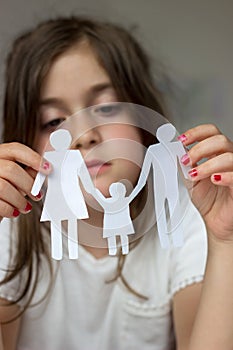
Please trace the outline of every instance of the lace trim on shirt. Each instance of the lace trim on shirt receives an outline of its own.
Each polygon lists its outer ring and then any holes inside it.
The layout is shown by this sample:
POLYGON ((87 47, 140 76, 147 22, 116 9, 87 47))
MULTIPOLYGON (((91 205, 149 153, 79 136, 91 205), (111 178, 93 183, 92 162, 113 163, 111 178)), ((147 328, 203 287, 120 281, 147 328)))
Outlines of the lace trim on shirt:
POLYGON ((204 275, 200 275, 198 276, 193 276, 189 278, 188 278, 183 281, 179 283, 177 284, 179 285, 174 286, 171 291, 171 295, 173 295, 182 289, 184 289, 186 287, 195 283, 199 283, 199 282, 203 281, 204 277, 204 275))

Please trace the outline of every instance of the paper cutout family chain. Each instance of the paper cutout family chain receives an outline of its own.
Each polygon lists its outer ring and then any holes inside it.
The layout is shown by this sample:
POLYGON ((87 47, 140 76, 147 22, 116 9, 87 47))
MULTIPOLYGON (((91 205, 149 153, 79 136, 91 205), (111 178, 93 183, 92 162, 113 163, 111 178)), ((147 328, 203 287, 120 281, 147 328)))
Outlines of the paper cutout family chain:
MULTIPOLYGON (((178 247, 183 244, 183 235, 180 223, 181 216, 179 202, 178 175, 178 160, 185 179, 189 169, 179 161, 186 152, 180 141, 172 141, 177 131, 172 124, 168 123, 157 128, 156 136, 159 143, 149 146, 145 156, 138 182, 130 195, 126 197, 126 186, 120 182, 112 183, 109 188, 110 197, 106 198, 94 185, 81 154, 80 150, 69 150, 72 138, 68 130, 62 129, 57 130, 50 135, 50 142, 55 151, 45 152, 44 157, 53 165, 53 171, 48 177, 47 189, 40 221, 50 221, 51 235, 51 257, 59 261, 63 257, 62 237, 62 221, 67 219, 68 253, 70 259, 78 259, 78 229, 77 220, 89 218, 83 194, 76 177, 81 180, 85 190, 93 195, 94 197, 104 209, 103 226, 103 237, 107 238, 109 254, 114 256, 117 252, 116 237, 120 236, 121 245, 123 254, 127 254, 129 250, 129 244, 128 235, 136 233, 130 215, 129 204, 145 185, 151 166, 153 170, 154 205, 158 234, 162 248, 169 248, 170 242, 168 231, 165 204, 166 199, 169 208, 171 235, 174 246, 178 247)), ((31 192, 34 196, 38 194, 46 178, 45 174, 37 173, 31 192)))

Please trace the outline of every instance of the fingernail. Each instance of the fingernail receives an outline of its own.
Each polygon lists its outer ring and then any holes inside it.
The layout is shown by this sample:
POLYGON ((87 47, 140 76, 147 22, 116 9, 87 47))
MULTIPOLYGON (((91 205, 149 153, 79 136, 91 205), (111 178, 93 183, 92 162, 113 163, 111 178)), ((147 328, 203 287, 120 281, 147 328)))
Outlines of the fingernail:
POLYGON ((219 174, 217 174, 213 176, 214 180, 214 181, 218 182, 221 181, 221 175, 219 174))
POLYGON ((19 210, 15 209, 14 208, 13 215, 14 217, 18 217, 20 214, 19 210))
POLYGON ((42 168, 45 170, 48 170, 50 167, 50 163, 46 161, 42 164, 42 168))
POLYGON ((178 140, 182 142, 182 143, 186 141, 187 140, 187 136, 184 134, 182 134, 178 136, 178 140))
POLYGON ((32 210, 32 205, 28 202, 24 210, 26 212, 28 212, 32 210))
POLYGON ((198 174, 198 172, 196 168, 192 169, 191 169, 188 173, 191 178, 192 176, 192 178, 197 176, 198 174))
POLYGON ((41 190, 38 194, 39 195, 34 196, 38 199, 41 199, 42 198, 42 194, 41 190))
POLYGON ((189 155, 187 154, 183 155, 181 158, 181 162, 185 165, 187 165, 190 161, 189 155))

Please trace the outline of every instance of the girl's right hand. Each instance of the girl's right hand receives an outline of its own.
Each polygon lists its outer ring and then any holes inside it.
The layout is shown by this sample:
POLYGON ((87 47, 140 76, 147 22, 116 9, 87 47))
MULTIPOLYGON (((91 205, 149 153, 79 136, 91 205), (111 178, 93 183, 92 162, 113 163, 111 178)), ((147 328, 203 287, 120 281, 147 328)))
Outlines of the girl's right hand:
POLYGON ((4 217, 13 218, 11 217, 16 217, 21 213, 25 214, 31 211, 32 207, 31 203, 25 198, 28 197, 34 201, 37 201, 41 199, 42 195, 40 192, 36 197, 30 194, 37 171, 47 175, 51 172, 52 168, 49 162, 41 157, 41 156, 30 148, 22 144, 14 142, 15 143, 6 143, 0 145, 0 220, 4 217), (21 165, 25 165, 24 169, 21 165))

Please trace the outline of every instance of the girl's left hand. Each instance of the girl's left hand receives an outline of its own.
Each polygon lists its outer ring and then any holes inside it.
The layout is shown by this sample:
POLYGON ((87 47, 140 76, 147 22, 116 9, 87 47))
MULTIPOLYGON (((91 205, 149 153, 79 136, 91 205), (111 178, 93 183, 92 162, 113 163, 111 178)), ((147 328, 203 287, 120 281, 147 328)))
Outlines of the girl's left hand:
MULTIPOLYGON (((205 222, 208 231, 212 238, 222 241, 229 241, 233 242, 233 142, 231 141, 218 130, 216 126, 209 124, 198 126, 187 131, 178 138, 183 142, 184 146, 188 146, 195 143, 192 148, 187 152, 190 160, 189 164, 192 168, 189 175, 193 183, 190 192, 192 201, 201 214, 205 222), (204 162, 198 165, 197 163, 204 159, 204 162)), ((187 166, 187 155, 184 162, 187 166)))

